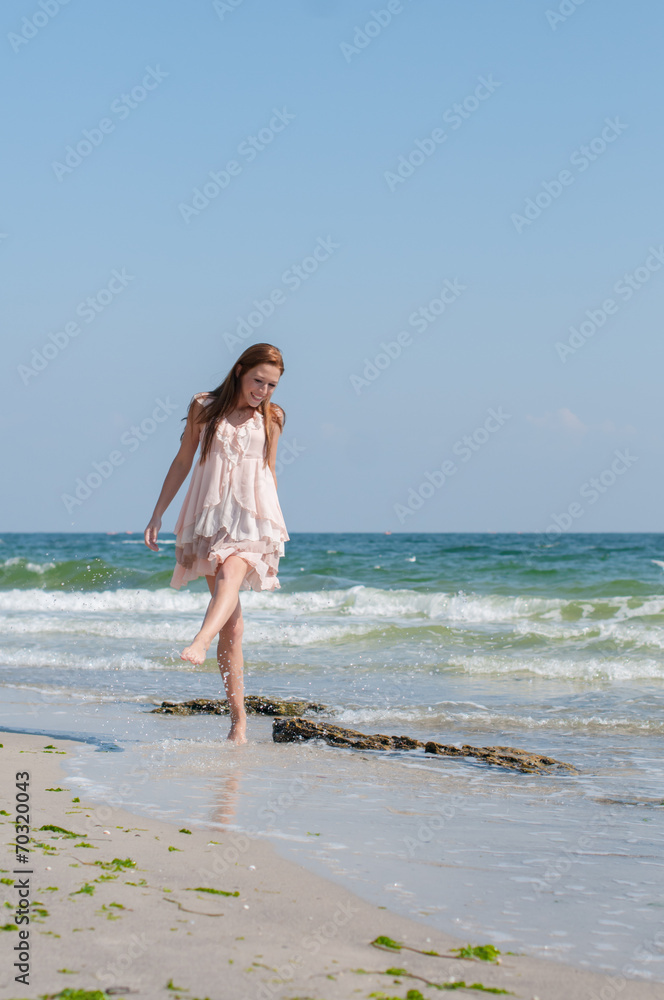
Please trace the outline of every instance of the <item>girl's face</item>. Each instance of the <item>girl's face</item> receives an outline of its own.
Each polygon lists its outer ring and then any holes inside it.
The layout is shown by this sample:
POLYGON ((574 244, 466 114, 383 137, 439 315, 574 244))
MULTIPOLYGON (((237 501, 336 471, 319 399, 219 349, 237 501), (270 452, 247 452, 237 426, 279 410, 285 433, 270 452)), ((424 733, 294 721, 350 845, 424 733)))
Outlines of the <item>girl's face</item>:
POLYGON ((258 407, 264 400, 268 402, 280 378, 279 368, 271 364, 260 364, 248 370, 240 380, 240 395, 236 405, 243 406, 258 407))

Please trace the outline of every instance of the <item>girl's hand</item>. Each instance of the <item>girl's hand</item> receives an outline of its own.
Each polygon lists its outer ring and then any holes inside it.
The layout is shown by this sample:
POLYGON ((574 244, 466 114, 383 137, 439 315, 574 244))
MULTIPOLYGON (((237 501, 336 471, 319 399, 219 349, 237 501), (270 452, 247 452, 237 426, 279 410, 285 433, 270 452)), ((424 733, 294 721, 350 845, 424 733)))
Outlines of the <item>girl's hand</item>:
POLYGON ((147 547, 154 551, 159 551, 157 543, 158 533, 161 528, 161 518, 155 518, 153 517, 144 532, 144 539, 147 547))

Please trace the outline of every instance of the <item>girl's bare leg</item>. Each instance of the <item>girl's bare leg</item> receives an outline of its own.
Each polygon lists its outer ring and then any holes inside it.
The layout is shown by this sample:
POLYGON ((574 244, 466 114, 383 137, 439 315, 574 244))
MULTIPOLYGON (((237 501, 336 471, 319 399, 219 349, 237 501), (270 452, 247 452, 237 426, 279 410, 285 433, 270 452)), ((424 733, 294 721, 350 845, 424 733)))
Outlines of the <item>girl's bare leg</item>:
POLYGON ((202 626, 191 644, 181 652, 180 658, 199 666, 205 661, 207 651, 213 639, 221 630, 231 616, 239 600, 239 589, 247 570, 247 562, 238 555, 230 555, 223 563, 216 574, 214 588, 202 626))
POLYGON ((235 609, 220 631, 217 649, 217 658, 229 705, 231 726, 227 739, 237 743, 246 743, 246 715, 244 705, 243 660, 242 644, 243 622, 241 606, 239 599, 235 609))

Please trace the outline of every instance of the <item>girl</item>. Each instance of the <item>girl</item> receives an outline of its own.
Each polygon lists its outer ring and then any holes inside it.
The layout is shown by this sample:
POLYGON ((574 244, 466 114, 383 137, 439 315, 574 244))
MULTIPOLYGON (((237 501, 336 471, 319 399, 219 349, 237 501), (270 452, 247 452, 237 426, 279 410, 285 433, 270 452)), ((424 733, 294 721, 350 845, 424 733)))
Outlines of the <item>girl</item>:
POLYGON ((189 473, 199 442, 202 448, 176 525, 175 568, 170 585, 176 589, 205 574, 211 595, 202 626, 191 644, 182 651, 181 658, 197 665, 202 664, 213 638, 218 634, 217 658, 228 700, 232 725, 227 739, 240 743, 246 742, 246 717, 244 707, 242 637, 243 623, 239 590, 272 591, 281 588, 277 576, 279 560, 289 539, 277 495, 275 465, 278 439, 285 421, 284 410, 269 401, 284 369, 282 354, 274 345, 255 344, 243 352, 218 388, 192 397, 178 454, 169 469, 151 519, 144 533, 145 544, 156 552, 162 516, 189 473))

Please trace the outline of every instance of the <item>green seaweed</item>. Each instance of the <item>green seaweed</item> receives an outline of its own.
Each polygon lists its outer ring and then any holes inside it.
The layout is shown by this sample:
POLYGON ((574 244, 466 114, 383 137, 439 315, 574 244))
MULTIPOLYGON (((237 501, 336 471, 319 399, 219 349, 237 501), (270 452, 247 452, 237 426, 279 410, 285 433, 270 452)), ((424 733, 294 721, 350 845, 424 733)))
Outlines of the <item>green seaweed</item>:
POLYGON ((495 963, 500 955, 500 951, 491 944, 476 946, 468 945, 464 947, 450 949, 452 953, 456 953, 459 958, 475 958, 483 961, 495 963))
POLYGON ((41 995, 39 1000, 108 1000, 108 995, 104 992, 96 990, 75 989, 67 988, 55 994, 41 995))
POLYGON ((60 787, 56 787, 54 788, 46 788, 45 791, 59 792, 66 791, 68 790, 60 787))
POLYGON ((0 931, 9 931, 18 930, 18 925, 12 923, 8 923, 4 925, 0 925, 0 931))
POLYGON ((14 881, 13 879, 5 878, 0 878, 0 883, 8 885, 13 885, 14 881))
MULTIPOLYGON (((352 969, 351 971, 357 973, 406 977, 424 982, 426 986, 442 991, 447 990, 451 991, 461 989, 473 990, 495 994, 510 994, 510 991, 499 988, 487 987, 478 982, 469 984, 462 980, 437 983, 417 974, 409 972, 404 968, 398 967, 390 967, 383 971, 377 970, 352 969)), ((370 997, 382 997, 386 1000, 404 1000, 402 998, 387 997, 384 993, 371 993, 370 997)), ((418 990, 409 990, 405 1000, 422 996, 418 990)), ((396 978, 393 982, 400 982, 396 978)))
POLYGON ((403 949, 424 955, 445 958, 458 958, 470 960, 479 960, 494 963, 499 963, 500 951, 491 944, 475 946, 469 945, 459 948, 451 949, 451 954, 441 954, 434 950, 423 950, 401 943, 383 935, 370 942, 372 946, 385 950, 399 951, 403 949))
POLYGON ((136 862, 129 858, 123 859, 115 858, 111 861, 96 861, 93 863, 105 870, 120 871, 123 869, 136 867, 136 862))
MULTIPOLYGON (((377 1000, 402 1000, 404 999, 393 995, 391 996, 381 991, 369 993, 369 997, 374 998, 377 1000)), ((418 989, 414 989, 407 992, 405 1000, 427 1000, 418 989)))
POLYGON ((194 887, 196 888, 187 887, 184 891, 195 891, 221 895, 227 897, 237 897, 240 895, 239 891, 235 891, 231 892, 207 887, 194 887))
POLYGON ((382 935, 370 942, 374 947, 387 948, 398 951, 404 946, 400 943, 386 936, 382 935))
POLYGON ((62 834, 71 838, 84 838, 88 835, 74 832, 53 824, 48 824, 40 827, 38 831, 48 831, 62 834))
POLYGON ((74 892, 70 893, 70 895, 79 894, 87 894, 91 895, 94 894, 95 887, 86 882, 83 887, 78 890, 74 892))
POLYGON ((80 798, 78 797, 74 797, 73 799, 72 797, 72 802, 80 802, 80 798))
POLYGON ((185 828, 181 828, 178 832, 191 835, 191 831, 185 828))
MULTIPOLYGON (((452 990, 463 989, 495 994, 511 994, 511 992, 503 989, 486 987, 480 983, 467 984, 463 981, 457 981, 441 984, 429 983, 428 985, 432 986, 440 990, 452 990)), ((418 988, 408 990, 405 998, 401 998, 393 995, 391 996, 380 991, 370 993, 369 997, 379 1000, 427 1000, 418 988)))
POLYGON ((116 920, 121 919, 120 914, 110 912, 110 907, 114 906, 122 909, 126 909, 120 904, 112 903, 108 905, 110 906, 102 905, 100 910, 95 911, 96 915, 106 915, 107 920, 116 920))
POLYGON ((512 991, 499 988, 493 988, 487 987, 480 983, 465 984, 465 981, 458 981, 444 984, 441 988, 448 990, 465 989, 494 994, 513 995, 512 991))
POLYGON ((181 849, 179 849, 173 846, 169 846, 168 849, 169 852, 177 851, 181 851, 181 849))

